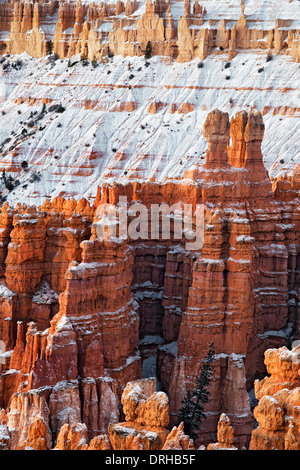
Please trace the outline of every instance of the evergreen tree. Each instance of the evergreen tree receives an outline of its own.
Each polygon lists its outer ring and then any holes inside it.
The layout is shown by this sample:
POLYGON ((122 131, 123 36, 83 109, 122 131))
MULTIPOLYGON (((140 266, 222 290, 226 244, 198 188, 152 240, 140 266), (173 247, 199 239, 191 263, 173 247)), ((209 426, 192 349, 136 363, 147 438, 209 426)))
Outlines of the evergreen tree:
POLYGON ((92 62, 93 69, 94 67, 95 69, 98 65, 98 63, 96 58, 94 55, 92 62))
POLYGON ((150 41, 148 41, 146 47, 144 55, 145 59, 149 59, 151 57, 152 53, 152 46, 150 41))
POLYGON ((4 168, 2 174, 1 179, 7 190, 8 189, 10 192, 13 188, 14 189, 15 186, 13 178, 9 175, 7 178, 5 170, 4 168))
POLYGON ((50 40, 49 39, 46 43, 46 53, 47 55, 51 55, 53 51, 53 42, 50 40))
POLYGON ((215 350, 213 342, 208 352, 204 359, 200 370, 200 374, 196 377, 194 390, 188 391, 182 402, 182 406, 178 414, 179 423, 183 421, 185 432, 194 439, 197 437, 195 433, 199 428, 202 419, 206 417, 204 413, 204 405, 208 402, 210 393, 207 389, 213 372, 211 364, 214 359, 214 354, 215 350))

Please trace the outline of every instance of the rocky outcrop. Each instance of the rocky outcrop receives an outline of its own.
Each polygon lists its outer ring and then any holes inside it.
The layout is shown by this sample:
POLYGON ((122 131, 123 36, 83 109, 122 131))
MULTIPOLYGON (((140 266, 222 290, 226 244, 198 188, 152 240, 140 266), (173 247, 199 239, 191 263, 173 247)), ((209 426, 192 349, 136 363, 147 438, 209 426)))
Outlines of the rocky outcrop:
POLYGON ((168 398, 164 392, 155 392, 156 383, 155 379, 146 379, 128 383, 123 391, 122 398, 123 411, 125 415, 126 422, 114 424, 110 424, 108 430, 113 450, 161 450, 165 442, 168 432, 165 428, 169 425, 169 403, 168 398))
POLYGON ((252 431, 250 446, 250 450, 300 450, 300 427, 298 408, 299 410, 300 388, 300 347, 299 345, 292 350, 283 347, 279 349, 270 349, 265 352, 265 362, 269 376, 260 381, 255 381, 255 391, 256 397, 259 401, 254 411, 254 416, 258 423, 258 427, 252 431))
MULTIPOLYGON (((184 433, 184 422, 167 431, 169 423, 169 401, 166 393, 155 391, 157 386, 155 378, 130 381, 123 390, 121 401, 125 422, 109 423, 108 433, 97 434, 94 438, 90 439, 87 425, 81 421, 78 411, 79 403, 73 403, 69 396, 64 404, 63 399, 66 389, 63 384, 56 387, 56 392, 61 391, 59 399, 54 399, 55 406, 59 408, 62 419, 58 426, 57 438, 53 447, 48 420, 54 416, 51 404, 50 386, 39 390, 33 390, 26 394, 14 394, 8 416, 3 409, 0 413, 0 450, 16 449, 21 450, 99 450, 196 450, 192 439, 184 433), (73 417, 70 413, 70 409, 74 404, 73 417)), ((265 354, 267 369, 270 376, 255 382, 255 392, 259 402, 254 411, 254 415, 258 422, 258 427, 252 431, 250 450, 299 450, 299 363, 300 345, 289 351, 286 347, 267 350, 265 354)), ((222 413, 218 422, 216 442, 208 445, 206 450, 239 450, 234 444, 234 432, 227 415, 222 413)), ((203 443, 197 450, 205 450, 203 443)))
POLYGON ((71 425, 65 423, 61 428, 58 435, 56 447, 55 446, 54 450, 77 450, 75 451, 82 450, 88 450, 88 443, 87 430, 86 426, 80 423, 75 423, 71 425))
POLYGON ((179 427, 174 426, 167 438, 163 447, 162 450, 195 450, 194 444, 192 439, 184 433, 184 423, 180 423, 179 427))
POLYGON ((180 61, 189 61, 197 58, 204 59, 213 51, 227 51, 230 59, 234 57, 238 50, 261 49, 268 51, 273 50, 277 54, 288 52, 295 61, 299 61, 299 29, 292 24, 292 20, 278 18, 272 29, 262 29, 261 25, 251 17, 247 20, 244 5, 239 19, 231 17, 229 12, 227 19, 207 18, 207 12, 204 6, 195 1, 192 7, 190 1, 183 1, 183 16, 173 18, 171 4, 163 0, 158 1, 146 0, 144 14, 136 15, 138 5, 136 1, 118 2, 114 5, 105 3, 87 4, 83 2, 53 2, 34 4, 20 0, 1 7, 3 21, 0 27, 5 31, 9 31, 8 39, 0 45, 10 53, 16 54, 26 51, 35 57, 42 57, 49 52, 49 41, 53 42, 53 51, 60 57, 69 57, 79 54, 90 59, 104 59, 110 54, 129 56, 143 55, 148 41, 152 43, 152 53, 176 58, 180 61), (174 23, 178 23, 177 30, 174 23))
POLYGON ((219 419, 217 433, 217 438, 218 442, 207 446, 207 450, 239 450, 233 446, 234 436, 233 432, 233 428, 231 427, 229 418, 223 413, 219 419))

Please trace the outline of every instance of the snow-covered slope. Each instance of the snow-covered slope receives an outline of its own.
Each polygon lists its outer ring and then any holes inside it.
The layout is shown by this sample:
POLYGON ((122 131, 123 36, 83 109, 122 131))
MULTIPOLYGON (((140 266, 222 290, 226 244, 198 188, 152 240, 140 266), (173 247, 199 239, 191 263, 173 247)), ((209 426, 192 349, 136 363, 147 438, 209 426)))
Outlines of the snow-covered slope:
MULTIPOLYGON (((95 69, 90 63, 85 66, 75 57, 71 59, 71 67, 67 59, 51 62, 48 58, 32 59, 25 53, 20 56, 7 58, 6 62, 23 61, 20 70, 10 67, 0 73, 0 167, 21 184, 10 191, 2 187, 9 203, 24 202, 38 205, 47 197, 62 195, 78 198, 85 196, 91 200, 95 196, 97 186, 104 182, 153 179, 164 182, 166 178, 183 178, 185 172, 196 162, 203 162, 207 145, 202 133, 203 124, 209 111, 215 108, 228 112, 230 116, 243 109, 247 110, 254 107, 263 112, 266 129, 262 148, 266 167, 274 178, 283 172, 292 172, 300 163, 300 66, 287 56, 274 56, 271 61, 266 61, 266 52, 253 51, 239 54, 227 65, 227 55, 210 55, 199 68, 199 59, 185 64, 153 56, 146 64, 143 57, 112 57, 107 64, 99 63, 95 69), (63 109, 52 109, 57 104, 62 104, 63 109)), ((265 8, 268 2, 254 2, 265 8)), ((207 6, 219 2, 207 1, 207 6)), ((220 2, 226 4, 237 2, 220 2)))
MULTIPOLYGON (((252 26, 257 28, 261 27, 267 29, 274 27, 275 20, 279 18, 293 20, 293 27, 298 28, 300 24, 299 11, 299 0, 243 0, 244 6, 244 12, 248 20, 253 23, 252 26)), ((207 11, 205 18, 215 20, 219 19, 238 20, 241 13, 241 0, 205 0, 199 2, 207 11)), ((183 2, 179 2, 175 1, 171 1, 171 8, 172 14, 176 20, 183 14, 183 2)), ((116 3, 112 0, 106 3, 116 3)), ((251 22, 248 26, 251 28, 251 22)))

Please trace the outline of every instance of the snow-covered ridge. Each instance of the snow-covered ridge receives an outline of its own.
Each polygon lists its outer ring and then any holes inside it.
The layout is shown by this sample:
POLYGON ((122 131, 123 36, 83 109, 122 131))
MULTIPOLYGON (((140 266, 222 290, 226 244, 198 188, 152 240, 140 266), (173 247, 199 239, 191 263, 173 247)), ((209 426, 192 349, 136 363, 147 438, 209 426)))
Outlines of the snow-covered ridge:
POLYGON ((207 144, 202 134, 203 124, 209 111, 216 108, 229 113, 230 117, 240 110, 255 108, 263 112, 266 129, 262 147, 265 165, 271 176, 294 172, 300 162, 299 142, 300 138, 300 66, 287 56, 274 56, 271 61, 266 61, 266 52, 253 51, 239 54, 226 66, 228 55, 211 55, 203 61, 203 66, 199 68, 199 59, 184 64, 154 56, 146 63, 143 57, 114 57, 94 68, 91 63, 84 67, 80 61, 71 67, 67 58, 50 62, 48 58, 34 59, 25 54, 8 57, 7 62, 22 61, 19 69, 11 67, 0 73, 0 168, 20 184, 13 189, 6 189, 1 179, 3 193, 11 204, 22 202, 39 205, 45 198, 59 195, 93 198, 99 184, 117 182, 154 180, 163 182, 167 179, 183 178, 186 170, 196 163, 204 163, 207 144), (152 115, 153 105, 156 109, 152 115))

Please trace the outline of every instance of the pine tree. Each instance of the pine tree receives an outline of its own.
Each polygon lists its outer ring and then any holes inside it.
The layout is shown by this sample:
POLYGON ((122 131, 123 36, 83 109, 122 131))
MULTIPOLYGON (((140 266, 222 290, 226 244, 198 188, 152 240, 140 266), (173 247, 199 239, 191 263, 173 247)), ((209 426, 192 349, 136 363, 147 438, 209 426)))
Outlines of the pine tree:
POLYGON ((46 43, 46 53, 47 55, 51 55, 53 51, 53 42, 50 40, 49 39, 46 43))
POLYGON ((148 41, 146 47, 144 55, 145 59, 149 59, 151 57, 152 53, 152 46, 150 41, 148 41))
POLYGON ((94 67, 95 69, 98 65, 98 63, 96 58, 94 55, 92 62, 93 69, 94 67))
POLYGON ((200 374, 196 377, 194 390, 188 391, 182 402, 182 406, 178 414, 179 423, 183 421, 186 434, 187 434, 194 439, 197 437, 195 433, 199 428, 199 426, 203 419, 207 419, 204 413, 204 405, 208 402, 210 393, 207 389, 213 372, 211 364, 214 359, 214 354, 215 350, 213 342, 208 352, 204 359, 200 370, 200 374))

